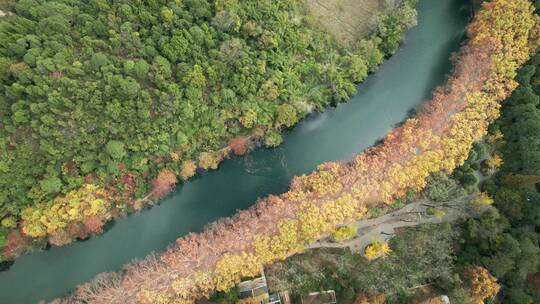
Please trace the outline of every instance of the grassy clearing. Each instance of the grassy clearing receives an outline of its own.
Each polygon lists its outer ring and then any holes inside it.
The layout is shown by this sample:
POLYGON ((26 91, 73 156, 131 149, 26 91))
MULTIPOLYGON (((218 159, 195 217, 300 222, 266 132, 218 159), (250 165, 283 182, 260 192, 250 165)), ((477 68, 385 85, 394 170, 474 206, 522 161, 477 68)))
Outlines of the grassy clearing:
POLYGON ((358 40, 369 33, 376 24, 374 18, 375 14, 383 7, 381 0, 304 0, 309 13, 318 19, 323 26, 334 36, 337 41, 347 46, 358 40))

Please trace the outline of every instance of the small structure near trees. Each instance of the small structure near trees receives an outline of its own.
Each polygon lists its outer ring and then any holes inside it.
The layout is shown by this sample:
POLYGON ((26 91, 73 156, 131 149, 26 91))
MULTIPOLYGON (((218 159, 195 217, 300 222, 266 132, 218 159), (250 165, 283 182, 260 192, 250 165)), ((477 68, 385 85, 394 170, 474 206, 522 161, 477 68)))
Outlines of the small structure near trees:
POLYGON ((262 277, 258 277, 251 280, 243 281, 240 283, 238 285, 240 292, 240 304, 265 303, 269 303, 269 296, 267 284, 266 279, 263 272, 262 277))
POLYGON ((242 281, 238 286, 240 293, 240 299, 239 304, 291 304, 290 300, 289 293, 285 291, 269 294, 269 291, 265 275, 263 269, 261 272, 261 276, 250 280, 242 281))

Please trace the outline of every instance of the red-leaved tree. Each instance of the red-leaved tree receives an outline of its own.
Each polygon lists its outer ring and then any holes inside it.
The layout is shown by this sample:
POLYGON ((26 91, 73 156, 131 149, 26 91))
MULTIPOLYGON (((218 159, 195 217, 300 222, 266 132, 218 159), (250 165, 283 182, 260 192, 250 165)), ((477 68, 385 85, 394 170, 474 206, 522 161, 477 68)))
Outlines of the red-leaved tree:
POLYGON ((168 169, 162 169, 158 174, 158 176, 154 179, 153 183, 153 187, 152 196, 156 198, 161 198, 163 197, 172 191, 176 183, 177 183, 177 179, 175 174, 172 170, 168 169))

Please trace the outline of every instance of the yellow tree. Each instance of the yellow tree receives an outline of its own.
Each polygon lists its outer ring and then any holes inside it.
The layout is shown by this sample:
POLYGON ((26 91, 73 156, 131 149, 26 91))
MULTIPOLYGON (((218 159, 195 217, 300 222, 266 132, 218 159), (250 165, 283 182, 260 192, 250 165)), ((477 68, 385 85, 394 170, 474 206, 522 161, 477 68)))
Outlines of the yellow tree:
POLYGON ((470 290, 470 295, 472 300, 474 304, 483 304, 486 299, 490 299, 494 297, 499 291, 501 286, 497 282, 496 278, 490 274, 488 270, 482 267, 476 266, 466 267, 464 271, 464 276, 469 286, 470 290))
POLYGON ((502 157, 498 154, 494 154, 493 156, 486 160, 486 164, 488 167, 488 169, 492 170, 497 169, 501 167, 503 163, 503 161, 502 157))
POLYGON ((180 177, 184 180, 186 180, 190 178, 195 175, 197 167, 194 161, 188 160, 183 162, 180 173, 180 177))
POLYGON ((215 155, 214 153, 208 152, 202 152, 199 156, 199 164, 201 168, 206 169, 217 169, 217 168, 219 164, 219 160, 215 155))
POLYGON ((379 257, 383 257, 388 256, 391 252, 391 250, 388 244, 389 243, 374 242, 366 247, 364 255, 368 260, 372 260, 377 258, 379 257))
POLYGON ((333 239, 337 241, 338 242, 342 242, 351 239, 357 235, 357 230, 358 232, 357 226, 353 225, 349 225, 345 226, 342 226, 337 228, 332 234, 333 239))
POLYGON ((492 205, 494 201, 493 200, 488 193, 484 192, 482 192, 479 196, 479 197, 474 200, 473 199, 473 204, 480 206, 487 206, 492 205))

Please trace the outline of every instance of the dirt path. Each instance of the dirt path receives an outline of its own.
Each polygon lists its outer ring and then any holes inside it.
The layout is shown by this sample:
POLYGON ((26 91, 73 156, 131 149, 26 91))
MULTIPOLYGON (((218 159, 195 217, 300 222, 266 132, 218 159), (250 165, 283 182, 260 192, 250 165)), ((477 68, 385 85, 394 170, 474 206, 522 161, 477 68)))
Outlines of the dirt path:
POLYGON ((409 204, 401 209, 376 218, 360 220, 355 223, 358 229, 358 236, 348 241, 339 243, 333 241, 329 238, 323 239, 309 245, 306 249, 323 248, 341 248, 348 247, 354 252, 363 252, 366 246, 374 242, 385 242, 392 238, 395 234, 395 229, 403 227, 410 227, 425 223, 434 223, 451 222, 468 217, 472 214, 469 205, 465 203, 472 199, 473 195, 458 198, 454 200, 443 203, 438 203, 427 200, 420 200, 409 204), (437 207, 445 213, 441 218, 428 213, 429 207, 437 207))

